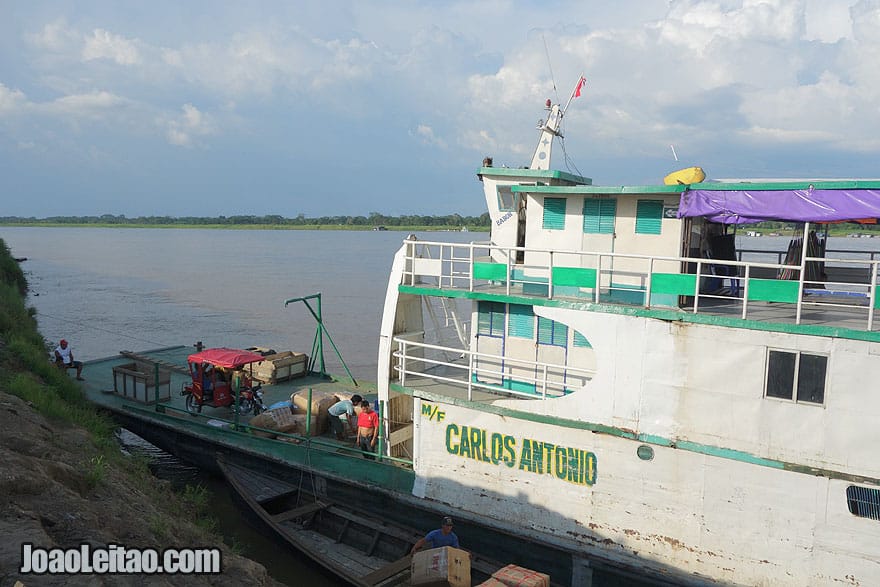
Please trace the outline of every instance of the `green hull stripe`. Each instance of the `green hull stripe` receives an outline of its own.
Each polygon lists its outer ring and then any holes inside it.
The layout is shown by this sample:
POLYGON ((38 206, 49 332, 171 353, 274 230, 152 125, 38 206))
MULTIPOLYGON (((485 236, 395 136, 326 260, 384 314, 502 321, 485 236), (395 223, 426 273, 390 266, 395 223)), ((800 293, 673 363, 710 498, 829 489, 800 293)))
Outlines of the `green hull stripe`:
POLYGON ((468 291, 455 289, 449 290, 439 288, 398 285, 398 291, 405 294, 491 301, 547 307, 554 307, 655 319, 744 329, 769 332, 778 332, 816 336, 840 338, 870 342, 880 342, 880 331, 867 331, 831 326, 769 322, 687 312, 673 309, 653 308, 607 304, 597 304, 584 301, 573 301, 468 291))
POLYGON ((145 423, 152 423, 178 434, 189 434, 206 441, 224 445, 236 451, 252 454, 278 462, 303 468, 340 479, 344 479, 403 493, 411 493, 415 477, 412 468, 381 461, 366 461, 358 454, 345 454, 337 452, 330 447, 316 448, 321 439, 303 437, 301 445, 262 437, 245 432, 211 426, 207 424, 208 417, 202 416, 194 418, 188 415, 184 418, 155 411, 153 407, 145 407, 122 403, 120 407, 111 409, 129 417, 134 417, 145 423))
POLYGON ((761 457, 742 451, 717 447, 689 441, 673 440, 654 435, 639 434, 616 427, 517 410, 505 407, 446 396, 421 390, 417 391, 392 383, 390 387, 391 391, 419 397, 431 402, 450 405, 510 418, 572 429, 587 430, 595 433, 608 435, 640 443, 676 449, 771 468, 857 483, 871 484, 880 486, 880 479, 855 475, 833 470, 812 467, 761 457))

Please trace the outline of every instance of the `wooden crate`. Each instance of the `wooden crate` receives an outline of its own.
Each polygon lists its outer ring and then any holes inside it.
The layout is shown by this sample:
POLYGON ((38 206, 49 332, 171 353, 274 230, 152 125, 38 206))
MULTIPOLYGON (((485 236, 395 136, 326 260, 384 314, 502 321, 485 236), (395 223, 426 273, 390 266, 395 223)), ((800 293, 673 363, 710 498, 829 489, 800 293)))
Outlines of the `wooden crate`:
MULTIPOLYGON (((155 403, 157 386, 155 379, 155 368, 149 365, 134 362, 113 367, 114 392, 119 395, 146 404, 155 403)), ((159 368, 158 397, 159 402, 170 400, 170 370, 159 368)))

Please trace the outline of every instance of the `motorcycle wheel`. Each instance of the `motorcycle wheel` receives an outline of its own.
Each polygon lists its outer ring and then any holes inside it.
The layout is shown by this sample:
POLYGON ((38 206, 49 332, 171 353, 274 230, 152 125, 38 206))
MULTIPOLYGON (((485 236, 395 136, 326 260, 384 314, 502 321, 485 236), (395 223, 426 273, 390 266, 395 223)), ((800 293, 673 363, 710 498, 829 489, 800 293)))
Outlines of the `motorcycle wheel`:
POLYGON ((253 411, 253 412, 255 416, 268 410, 268 408, 264 405, 262 403, 254 402, 253 411))
POLYGON ((193 415, 200 413, 202 409, 202 405, 197 403, 193 395, 188 393, 185 402, 186 411, 193 415))
MULTIPOLYGON (((244 415, 251 411, 252 407, 252 400, 244 398, 243 397, 240 401, 238 408, 239 408, 239 414, 244 415)), ((233 411, 235 411, 235 406, 233 403, 233 411)))

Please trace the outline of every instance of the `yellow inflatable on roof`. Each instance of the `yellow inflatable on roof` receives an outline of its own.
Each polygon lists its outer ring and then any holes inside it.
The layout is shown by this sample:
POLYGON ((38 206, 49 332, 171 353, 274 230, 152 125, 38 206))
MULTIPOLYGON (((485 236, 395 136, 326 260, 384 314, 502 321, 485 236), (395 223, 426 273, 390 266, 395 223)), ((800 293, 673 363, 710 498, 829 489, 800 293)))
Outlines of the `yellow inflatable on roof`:
POLYGON ((702 182, 706 177, 703 168, 694 166, 682 169, 671 173, 664 177, 664 185, 671 185, 690 184, 702 182))

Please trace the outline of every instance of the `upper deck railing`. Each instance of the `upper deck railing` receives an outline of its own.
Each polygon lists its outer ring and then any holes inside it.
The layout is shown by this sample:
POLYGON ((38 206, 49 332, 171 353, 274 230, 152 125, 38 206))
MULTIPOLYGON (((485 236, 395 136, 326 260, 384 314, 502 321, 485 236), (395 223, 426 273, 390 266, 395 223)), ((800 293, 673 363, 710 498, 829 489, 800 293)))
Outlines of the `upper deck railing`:
MULTIPOLYGON (((676 308, 685 312, 724 315, 743 319, 834 326, 870 331, 875 330, 874 315, 880 301, 877 290, 879 261, 871 251, 836 251, 833 258, 806 257, 797 265, 774 262, 626 254, 607 252, 503 247, 487 243, 464 244, 406 240, 406 266, 400 284, 550 299, 578 300, 586 302, 636 305, 648 308, 676 308)), ((739 251, 738 259, 748 258, 748 254, 775 255, 774 251, 739 251)))

